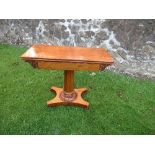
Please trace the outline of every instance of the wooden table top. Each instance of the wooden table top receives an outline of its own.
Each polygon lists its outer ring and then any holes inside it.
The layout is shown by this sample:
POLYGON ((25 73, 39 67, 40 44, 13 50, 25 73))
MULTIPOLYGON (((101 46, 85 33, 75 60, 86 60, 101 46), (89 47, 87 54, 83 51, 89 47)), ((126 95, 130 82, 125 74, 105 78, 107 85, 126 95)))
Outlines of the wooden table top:
POLYGON ((21 57, 25 60, 40 60, 57 61, 76 62, 82 62, 97 63, 113 64, 113 59, 110 55, 105 49, 101 48, 89 48, 79 47, 61 46, 55 46, 39 44, 38 45, 34 45, 24 53, 21 57))

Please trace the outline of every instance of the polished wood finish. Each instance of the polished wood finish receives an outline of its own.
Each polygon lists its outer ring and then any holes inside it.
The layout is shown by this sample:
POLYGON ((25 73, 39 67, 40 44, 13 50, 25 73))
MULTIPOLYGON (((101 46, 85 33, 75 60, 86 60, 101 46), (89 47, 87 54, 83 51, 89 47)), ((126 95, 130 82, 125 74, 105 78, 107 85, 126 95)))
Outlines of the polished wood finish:
POLYGON ((84 101, 81 96, 87 89, 86 88, 74 89, 74 71, 80 70, 99 71, 104 70, 105 68, 113 63, 113 59, 112 58, 106 50, 102 48, 90 48, 78 47, 60 46, 56 46, 44 45, 38 44, 40 45, 34 45, 24 53, 21 57, 25 61, 30 63, 34 68, 44 69, 57 70, 64 70, 64 87, 62 88, 52 87, 51 90, 56 93, 56 97, 54 99, 47 102, 48 106, 63 105, 77 105, 86 108, 89 106, 88 102, 84 101))
POLYGON ((64 100, 62 100, 60 96, 62 95, 60 94, 64 91, 62 90, 64 89, 56 87, 52 87, 51 90, 51 91, 55 93, 56 95, 54 99, 48 101, 47 104, 48 106, 52 106, 65 105, 72 105, 79 106, 84 108, 88 108, 89 103, 86 101, 82 99, 82 94, 86 92, 88 90, 85 88, 74 89, 75 93, 77 94, 76 98, 72 101, 64 100))
MULTIPOLYGON (((76 71, 81 70, 93 71, 97 71, 102 70, 101 65, 102 67, 102 64, 93 63, 89 63, 81 62, 82 63, 75 62, 59 62, 43 61, 37 61, 35 65, 37 66, 37 68, 43 69, 58 70, 72 70, 76 71), (73 64, 74 63, 74 66, 73 64)), ((103 64, 105 67, 106 65, 107 64, 103 64)), ((33 60, 32 62, 34 62, 33 60)))
POLYGON ((74 71, 72 70, 73 71, 69 70, 65 70, 64 73, 64 85, 62 93, 61 92, 60 97, 62 100, 69 101, 73 101, 77 96, 77 94, 74 89, 74 71))
POLYGON ((64 72, 64 91, 67 92, 73 92, 74 88, 74 71, 70 71, 66 70, 64 72))
POLYGON ((45 61, 64 62, 77 62, 81 63, 81 62, 105 64, 109 64, 113 63, 113 59, 112 58, 106 50, 102 48, 93 48, 75 47, 59 46, 41 45, 33 45, 28 51, 21 56, 25 60, 41 60, 45 61))

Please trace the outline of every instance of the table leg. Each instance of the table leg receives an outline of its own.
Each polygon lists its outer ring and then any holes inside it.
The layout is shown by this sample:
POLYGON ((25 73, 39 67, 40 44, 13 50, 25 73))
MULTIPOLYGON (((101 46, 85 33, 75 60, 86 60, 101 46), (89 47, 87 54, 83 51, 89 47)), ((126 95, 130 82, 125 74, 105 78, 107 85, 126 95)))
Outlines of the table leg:
POLYGON ((70 70, 65 70, 64 73, 64 87, 62 93, 60 94, 60 98, 64 101, 71 101, 75 100, 75 99, 77 96, 77 94, 74 89, 74 71, 70 70))
POLYGON ((74 71, 70 70, 65 70, 64 73, 64 86, 63 88, 53 87, 52 86, 51 91, 53 91, 56 95, 57 96, 53 99, 47 102, 48 106, 65 105, 75 105, 80 106, 86 108, 88 107, 89 103, 82 99, 82 94, 88 90, 85 88, 74 89, 74 71))

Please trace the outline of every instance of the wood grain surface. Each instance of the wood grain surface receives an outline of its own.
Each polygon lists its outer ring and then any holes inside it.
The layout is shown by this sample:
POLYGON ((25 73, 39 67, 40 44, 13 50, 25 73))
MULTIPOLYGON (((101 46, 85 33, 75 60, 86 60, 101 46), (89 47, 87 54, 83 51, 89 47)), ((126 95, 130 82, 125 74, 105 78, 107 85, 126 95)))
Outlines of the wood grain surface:
POLYGON ((99 63, 104 63, 109 64, 113 63, 113 59, 110 55, 105 49, 101 48, 90 48, 78 47, 60 46, 41 45, 34 45, 24 53, 21 57, 26 60, 28 59, 39 60, 57 61, 72 62, 80 62, 99 63))

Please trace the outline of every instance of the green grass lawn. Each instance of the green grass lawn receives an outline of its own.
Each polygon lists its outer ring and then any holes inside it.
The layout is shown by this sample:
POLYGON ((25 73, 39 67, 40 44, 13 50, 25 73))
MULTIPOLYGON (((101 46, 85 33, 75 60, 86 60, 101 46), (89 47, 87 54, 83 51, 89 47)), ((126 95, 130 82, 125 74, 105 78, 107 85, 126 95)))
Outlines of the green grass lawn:
POLYGON ((20 59, 20 55, 25 52, 27 48, 8 45, 0 45, 0 134, 53 134, 105 134, 155 134, 155 83, 151 81, 139 79, 123 75, 119 75, 108 71, 102 72, 97 72, 95 76, 90 76, 90 72, 75 72, 75 83, 77 88, 81 87, 85 87, 89 89, 88 93, 84 97, 90 104, 89 109, 83 109, 79 107, 69 106, 47 107, 46 102, 55 96, 49 91, 51 86, 63 87, 63 71, 54 71, 33 69, 30 64, 25 62, 20 59))

